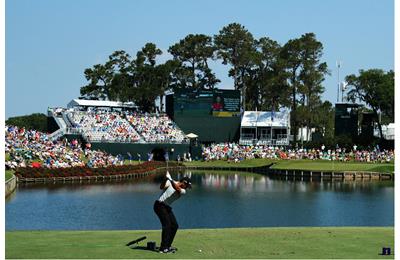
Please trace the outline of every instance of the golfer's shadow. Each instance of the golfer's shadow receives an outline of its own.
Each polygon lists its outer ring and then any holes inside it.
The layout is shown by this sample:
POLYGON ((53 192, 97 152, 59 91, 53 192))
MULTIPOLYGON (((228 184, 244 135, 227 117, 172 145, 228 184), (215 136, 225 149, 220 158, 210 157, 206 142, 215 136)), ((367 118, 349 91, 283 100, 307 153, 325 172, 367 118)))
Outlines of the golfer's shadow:
POLYGON ((130 248, 136 250, 142 250, 149 251, 158 252, 159 249, 160 248, 156 247, 156 243, 153 241, 147 243, 147 246, 140 246, 137 244, 141 241, 145 240, 148 237, 144 236, 125 244, 130 248))
POLYGON ((130 247, 131 249, 136 250, 142 250, 147 251, 158 252, 158 248, 152 249, 151 249, 146 246, 133 246, 135 247, 130 247))

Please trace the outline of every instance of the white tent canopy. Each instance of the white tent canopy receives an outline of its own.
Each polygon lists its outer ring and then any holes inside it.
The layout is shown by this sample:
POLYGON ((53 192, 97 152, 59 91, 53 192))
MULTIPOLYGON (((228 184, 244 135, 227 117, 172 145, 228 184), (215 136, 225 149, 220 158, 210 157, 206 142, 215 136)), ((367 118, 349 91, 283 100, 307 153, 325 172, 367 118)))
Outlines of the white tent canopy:
POLYGON ((190 133, 186 135, 186 137, 191 138, 196 138, 199 136, 193 133, 190 133))
POLYGON ((288 110, 283 110, 278 112, 264 111, 245 111, 241 123, 241 127, 267 127, 286 128, 290 126, 290 116, 288 110))
POLYGON ((125 102, 112 101, 92 100, 76 99, 74 99, 68 103, 67 107, 70 108, 78 106, 93 107, 108 107, 131 108, 136 107, 134 103, 130 102, 129 103, 125 102))
MULTIPOLYGON (((383 137, 387 140, 394 140, 395 134, 395 124, 393 123, 391 123, 387 125, 382 125, 382 131, 383 137)), ((378 128, 377 125, 376 125, 374 129, 374 136, 376 137, 380 137, 380 133, 378 128)))

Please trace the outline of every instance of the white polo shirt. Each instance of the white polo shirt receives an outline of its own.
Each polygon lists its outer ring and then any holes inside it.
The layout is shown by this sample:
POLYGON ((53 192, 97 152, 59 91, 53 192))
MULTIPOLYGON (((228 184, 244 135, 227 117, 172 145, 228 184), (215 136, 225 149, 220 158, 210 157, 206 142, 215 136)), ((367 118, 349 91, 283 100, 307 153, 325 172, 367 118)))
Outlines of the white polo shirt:
POLYGON ((164 203, 169 206, 182 195, 186 193, 185 189, 181 189, 181 192, 176 191, 173 187, 170 180, 167 180, 165 185, 164 190, 158 200, 159 201, 164 203))

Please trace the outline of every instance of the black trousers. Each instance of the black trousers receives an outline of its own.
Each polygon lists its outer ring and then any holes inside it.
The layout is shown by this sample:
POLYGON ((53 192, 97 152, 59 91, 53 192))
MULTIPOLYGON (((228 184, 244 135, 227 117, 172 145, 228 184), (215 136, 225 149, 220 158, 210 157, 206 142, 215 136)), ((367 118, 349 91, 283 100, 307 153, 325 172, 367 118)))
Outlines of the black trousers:
POLYGON ((170 247, 171 246, 179 226, 178 225, 175 217, 170 206, 158 201, 155 201, 154 206, 154 210, 160 220, 160 221, 162 225, 162 232, 160 250, 162 250, 170 247))

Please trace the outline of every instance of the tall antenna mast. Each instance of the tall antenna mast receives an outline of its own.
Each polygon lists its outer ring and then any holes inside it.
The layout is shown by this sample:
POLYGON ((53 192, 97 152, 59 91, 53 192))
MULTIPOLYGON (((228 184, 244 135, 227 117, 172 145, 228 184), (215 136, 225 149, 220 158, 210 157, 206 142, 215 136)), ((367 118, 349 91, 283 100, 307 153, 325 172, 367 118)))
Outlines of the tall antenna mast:
POLYGON ((340 61, 336 61, 336 65, 338 69, 337 72, 337 102, 339 102, 340 85, 340 69, 342 62, 340 61))

